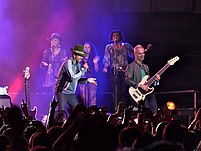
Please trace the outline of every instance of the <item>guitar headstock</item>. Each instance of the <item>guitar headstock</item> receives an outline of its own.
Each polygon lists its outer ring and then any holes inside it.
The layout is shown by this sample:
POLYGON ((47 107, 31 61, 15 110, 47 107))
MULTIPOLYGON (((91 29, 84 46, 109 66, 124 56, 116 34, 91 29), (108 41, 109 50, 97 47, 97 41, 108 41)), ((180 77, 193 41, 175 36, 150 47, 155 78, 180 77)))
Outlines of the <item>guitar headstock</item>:
POLYGON ((26 67, 24 71, 24 77, 27 81, 30 77, 30 67, 26 67))
POLYGON ((169 66, 170 65, 174 65, 175 62, 179 60, 179 57, 177 56, 168 61, 169 66))
POLYGON ((148 44, 146 50, 145 48, 145 52, 149 50, 152 46, 152 44, 148 44))

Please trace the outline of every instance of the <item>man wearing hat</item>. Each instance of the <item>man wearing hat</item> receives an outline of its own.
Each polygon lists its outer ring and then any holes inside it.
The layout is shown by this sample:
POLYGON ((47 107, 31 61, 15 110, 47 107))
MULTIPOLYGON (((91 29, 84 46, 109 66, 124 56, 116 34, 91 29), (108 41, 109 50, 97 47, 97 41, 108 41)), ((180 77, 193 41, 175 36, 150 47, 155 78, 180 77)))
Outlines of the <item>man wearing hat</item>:
POLYGON ((67 58, 66 51, 65 49, 61 48, 60 43, 62 39, 62 38, 59 33, 52 33, 50 37, 46 40, 50 41, 50 48, 44 50, 41 65, 42 69, 44 69, 45 73, 45 78, 42 86, 43 86, 46 93, 46 99, 48 100, 44 101, 44 102, 43 106, 46 107, 42 110, 44 110, 45 114, 48 113, 48 109, 47 106, 49 106, 51 100, 54 95, 54 87, 56 80, 57 75, 60 67, 63 61, 67 58))
POLYGON ((56 82, 55 87, 55 92, 58 102, 58 111, 66 111, 66 104, 69 105, 70 109, 68 112, 69 115, 71 112, 79 102, 78 101, 75 94, 78 83, 86 84, 87 83, 91 83, 97 85, 96 79, 94 78, 82 78, 89 67, 87 63, 84 63, 82 66, 80 62, 81 62, 84 56, 86 56, 85 52, 84 54, 84 49, 82 45, 75 45, 75 47, 70 49, 72 52, 72 57, 68 59, 61 65, 56 82))

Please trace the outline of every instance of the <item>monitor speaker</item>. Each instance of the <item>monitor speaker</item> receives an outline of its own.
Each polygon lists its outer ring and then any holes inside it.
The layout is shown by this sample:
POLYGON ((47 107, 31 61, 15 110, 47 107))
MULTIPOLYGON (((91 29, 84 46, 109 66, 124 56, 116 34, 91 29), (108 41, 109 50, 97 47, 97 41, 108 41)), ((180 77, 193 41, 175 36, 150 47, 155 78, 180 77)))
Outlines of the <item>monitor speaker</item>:
POLYGON ((9 95, 0 95, 0 108, 4 108, 5 109, 7 107, 9 107, 10 109, 11 105, 11 99, 9 95))

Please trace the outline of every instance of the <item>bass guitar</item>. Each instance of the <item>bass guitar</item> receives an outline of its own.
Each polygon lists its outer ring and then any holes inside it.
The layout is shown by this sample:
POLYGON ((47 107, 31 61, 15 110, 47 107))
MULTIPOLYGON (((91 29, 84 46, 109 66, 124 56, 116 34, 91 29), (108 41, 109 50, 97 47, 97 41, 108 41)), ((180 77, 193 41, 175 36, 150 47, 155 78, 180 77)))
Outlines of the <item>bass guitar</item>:
POLYGON ((151 87, 149 87, 156 79, 156 75, 160 75, 165 71, 167 70, 170 65, 174 65, 177 60, 178 62, 179 58, 177 55, 176 57, 175 57, 168 61, 166 65, 162 68, 152 77, 148 80, 149 76, 148 75, 144 76, 140 83, 138 84, 146 84, 148 85, 148 91, 144 91, 143 89, 139 87, 135 88, 131 87, 129 89, 129 93, 130 95, 136 103, 137 103, 142 100, 144 100, 146 96, 154 91, 154 87, 149 88, 151 87))
POLYGON ((30 93, 30 68, 28 67, 26 67, 24 71, 24 75, 25 91, 25 102, 23 99, 21 105, 22 110, 24 113, 25 117, 30 118, 32 120, 36 120, 37 108, 35 105, 33 109, 31 109, 30 93))

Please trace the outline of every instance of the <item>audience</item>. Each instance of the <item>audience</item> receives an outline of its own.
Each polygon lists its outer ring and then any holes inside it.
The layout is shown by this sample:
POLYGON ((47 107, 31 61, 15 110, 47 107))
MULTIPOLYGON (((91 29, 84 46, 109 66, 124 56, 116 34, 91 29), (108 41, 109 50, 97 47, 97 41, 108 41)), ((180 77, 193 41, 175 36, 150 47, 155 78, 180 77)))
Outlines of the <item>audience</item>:
POLYGON ((128 151, 193 151, 201 151, 201 142, 200 117, 201 111, 199 108, 195 117, 189 125, 185 127, 173 121, 161 121, 157 126, 154 133, 142 129, 135 124, 130 124, 128 122, 132 115, 131 108, 125 108, 124 102, 120 103, 117 112, 108 117, 107 116, 107 108, 103 107, 93 106, 87 108, 83 105, 77 105, 70 116, 65 120, 61 120, 55 116, 55 109, 58 103, 53 99, 50 106, 50 112, 48 116, 48 121, 44 127, 41 121, 36 121, 29 119, 28 124, 24 119, 20 108, 16 106, 11 107, 4 116, 3 122, 0 129, 0 151, 54 151, 128 151), (122 122, 118 123, 114 120, 120 116, 123 118, 122 122))
POLYGON ((175 144, 179 143, 182 143, 183 135, 184 137, 184 132, 181 126, 182 125, 180 125, 176 123, 170 123, 166 125, 163 130, 163 140, 169 141, 175 143, 175 144))

